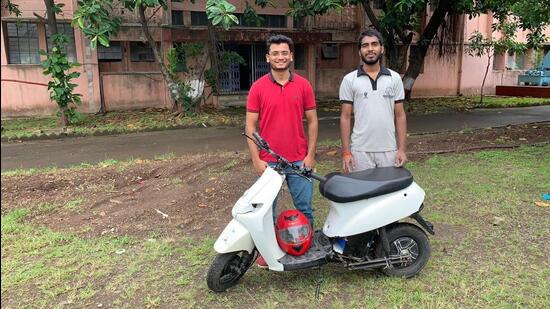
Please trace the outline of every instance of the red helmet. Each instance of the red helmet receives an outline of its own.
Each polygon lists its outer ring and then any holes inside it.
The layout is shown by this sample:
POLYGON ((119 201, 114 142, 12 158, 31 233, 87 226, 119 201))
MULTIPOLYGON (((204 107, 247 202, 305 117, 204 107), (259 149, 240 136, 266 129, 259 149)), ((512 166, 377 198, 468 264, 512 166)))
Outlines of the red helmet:
POLYGON ((285 210, 278 216, 276 227, 276 235, 277 241, 281 249, 287 253, 296 256, 303 255, 310 248, 312 241, 313 231, 308 219, 306 218, 304 214, 297 210, 285 210))

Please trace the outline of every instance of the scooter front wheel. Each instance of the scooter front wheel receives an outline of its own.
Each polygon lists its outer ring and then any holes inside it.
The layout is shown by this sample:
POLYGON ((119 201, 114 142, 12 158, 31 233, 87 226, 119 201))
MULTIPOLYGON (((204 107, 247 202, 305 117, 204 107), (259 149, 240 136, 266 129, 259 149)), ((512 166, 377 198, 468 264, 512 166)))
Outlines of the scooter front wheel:
POLYGON ((238 252, 234 252, 217 255, 211 265, 207 275, 207 284, 210 289, 215 292, 223 292, 237 283, 254 261, 254 257, 256 256, 255 251, 251 254, 245 251, 238 252))
MULTIPOLYGON (((414 225, 405 223, 399 223, 387 232, 388 241, 390 246, 390 258, 399 258, 401 262, 392 264, 392 267, 386 267, 382 269, 382 272, 389 276, 402 277, 409 278, 414 276, 420 272, 428 262, 431 252, 431 248, 427 236, 421 229, 414 225)), ((382 244, 380 242, 376 248, 376 254, 379 258, 385 256, 382 244)))

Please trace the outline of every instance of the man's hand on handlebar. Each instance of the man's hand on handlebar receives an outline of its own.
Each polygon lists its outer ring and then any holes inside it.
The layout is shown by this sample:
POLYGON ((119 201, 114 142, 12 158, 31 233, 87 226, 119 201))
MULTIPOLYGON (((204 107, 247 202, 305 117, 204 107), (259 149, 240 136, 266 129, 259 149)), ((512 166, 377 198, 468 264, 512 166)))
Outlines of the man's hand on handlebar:
POLYGON ((304 158, 301 168, 313 169, 311 170, 313 170, 316 164, 316 161, 314 156, 309 156, 309 155, 304 158))
POLYGON ((262 160, 258 159, 259 160, 253 160, 253 165, 255 170, 258 175, 262 175, 265 170, 267 166, 267 162, 266 162, 262 160))

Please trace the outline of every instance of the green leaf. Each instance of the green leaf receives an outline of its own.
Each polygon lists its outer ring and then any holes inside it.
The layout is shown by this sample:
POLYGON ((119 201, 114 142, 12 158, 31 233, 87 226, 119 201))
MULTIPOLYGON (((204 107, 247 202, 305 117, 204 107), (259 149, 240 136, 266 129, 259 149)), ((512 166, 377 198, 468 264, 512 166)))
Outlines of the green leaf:
POLYGON ((101 44, 106 47, 109 47, 109 39, 104 35, 100 35, 99 34, 98 39, 100 43, 101 44))
POLYGON ((239 20, 238 20, 237 16, 233 15, 234 14, 229 14, 228 16, 234 24, 239 24, 239 20))
POLYGON ((219 23, 222 21, 223 17, 222 15, 217 15, 217 17, 216 15, 212 21, 212 24, 215 25, 221 24, 219 23))

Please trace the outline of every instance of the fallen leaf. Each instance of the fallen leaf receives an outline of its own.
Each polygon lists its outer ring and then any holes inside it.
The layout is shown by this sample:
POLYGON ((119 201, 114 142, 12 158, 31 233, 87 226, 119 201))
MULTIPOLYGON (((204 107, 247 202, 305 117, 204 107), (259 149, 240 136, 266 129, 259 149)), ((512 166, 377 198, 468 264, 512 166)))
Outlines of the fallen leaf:
POLYGON ((536 201, 535 204, 536 206, 543 207, 550 207, 550 203, 545 202, 541 201, 536 201))
POLYGON ((210 192, 214 191, 214 188, 206 188, 205 191, 206 193, 210 193, 210 192))
POLYGON ((493 220, 492 224, 495 226, 497 226, 504 222, 505 220, 504 218, 495 216, 494 218, 493 216, 493 220))
POLYGON ((202 208, 206 208, 208 206, 205 204, 200 203, 199 205, 198 203, 198 207, 202 208))
POLYGON ((113 203, 120 204, 124 203, 123 202, 118 200, 112 199, 108 200, 113 203))
POLYGON ((525 138, 519 138, 520 141, 527 141, 527 139, 525 138))
POLYGON ((335 156, 337 155, 337 151, 335 150, 331 151, 326 152, 326 155, 331 156, 335 156))

